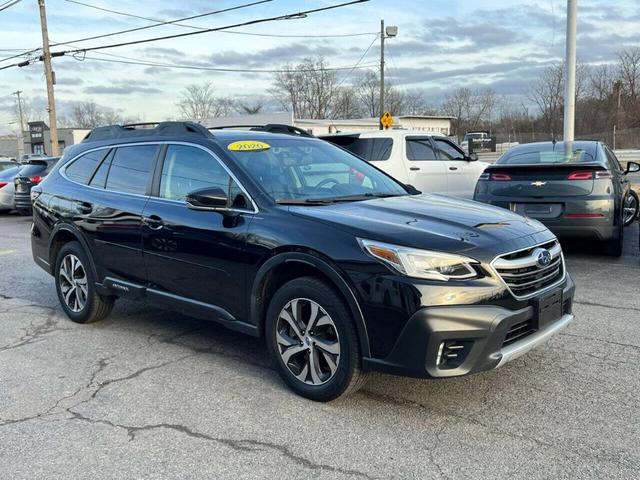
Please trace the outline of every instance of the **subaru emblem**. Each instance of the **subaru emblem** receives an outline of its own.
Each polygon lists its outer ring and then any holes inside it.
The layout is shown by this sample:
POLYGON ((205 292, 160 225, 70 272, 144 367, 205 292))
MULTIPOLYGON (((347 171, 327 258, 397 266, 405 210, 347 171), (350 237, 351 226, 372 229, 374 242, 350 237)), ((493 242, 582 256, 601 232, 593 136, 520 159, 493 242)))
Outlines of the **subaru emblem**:
POLYGON ((547 249, 541 248, 536 250, 535 254, 536 260, 537 265, 542 268, 546 267, 551 263, 552 259, 551 253, 547 249))

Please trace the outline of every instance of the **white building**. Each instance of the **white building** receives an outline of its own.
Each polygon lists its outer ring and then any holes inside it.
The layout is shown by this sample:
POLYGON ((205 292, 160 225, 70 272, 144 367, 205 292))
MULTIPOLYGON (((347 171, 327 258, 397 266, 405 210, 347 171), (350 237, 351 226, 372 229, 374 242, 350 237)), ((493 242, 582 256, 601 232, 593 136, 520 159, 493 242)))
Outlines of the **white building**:
MULTIPOLYGON (((232 126, 256 126, 270 124, 283 124, 292 125, 303 129, 314 135, 321 135, 331 133, 368 130, 376 130, 380 127, 378 118, 343 119, 295 119, 290 111, 282 113, 275 113, 212 118, 200 122, 207 127, 232 126)), ((444 116, 402 115, 394 118, 393 128, 397 128, 429 132, 436 132, 449 136, 451 131, 451 123, 454 117, 444 116)))

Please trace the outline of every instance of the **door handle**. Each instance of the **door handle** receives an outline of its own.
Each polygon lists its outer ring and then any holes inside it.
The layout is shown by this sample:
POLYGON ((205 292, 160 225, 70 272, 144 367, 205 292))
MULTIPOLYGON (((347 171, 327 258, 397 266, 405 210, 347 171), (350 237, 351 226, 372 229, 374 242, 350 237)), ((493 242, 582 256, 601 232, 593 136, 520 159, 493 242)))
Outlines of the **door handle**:
POLYGON ((418 167, 410 167, 410 170, 413 171, 418 171, 421 169, 418 167))
POLYGON ((77 208, 78 211, 82 214, 90 214, 93 210, 93 206, 91 203, 85 202, 80 202, 80 203, 77 208))
POLYGON ((450 165, 449 170, 454 171, 458 170, 458 167, 451 166, 450 165))
POLYGON ((152 230, 159 230, 163 228, 164 224, 164 223, 160 217, 155 215, 150 215, 152 216, 142 218, 142 223, 152 230))

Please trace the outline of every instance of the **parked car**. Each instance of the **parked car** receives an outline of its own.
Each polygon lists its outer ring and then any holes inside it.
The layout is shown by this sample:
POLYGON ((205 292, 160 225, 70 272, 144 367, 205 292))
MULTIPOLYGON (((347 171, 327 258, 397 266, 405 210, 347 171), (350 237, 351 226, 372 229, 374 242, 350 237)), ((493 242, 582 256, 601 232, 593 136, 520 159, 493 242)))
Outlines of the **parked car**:
POLYGON ((60 158, 61 157, 46 157, 36 160, 30 160, 24 164, 14 179, 14 204, 17 211, 22 214, 31 214, 32 211, 30 194, 32 187, 38 184, 48 175, 60 158))
POLYGON ((145 300, 220 323, 232 329, 264 338, 276 367, 285 382, 298 394, 323 402, 355 390, 370 370, 422 377, 451 377, 497 368, 548 339, 572 321, 573 283, 565 268, 561 247, 553 234, 539 222, 502 209, 438 195, 422 195, 345 150, 315 138, 253 131, 215 131, 187 122, 168 122, 146 129, 107 127, 95 129, 79 144, 69 147, 58 165, 44 181, 33 188, 34 210, 31 242, 35 262, 53 276, 62 309, 74 322, 85 323, 106 318, 118 297, 145 300))
POLYGON ((14 179, 19 173, 21 166, 13 162, 13 167, 0 169, 0 211, 9 211, 13 210, 15 205, 14 184, 14 179))
POLYGON ((519 145, 511 149, 485 170, 478 182, 474 196, 475 200, 509 209, 517 213, 539 220, 559 237, 575 237, 599 241, 605 253, 614 256, 621 256, 623 245, 624 225, 630 212, 624 208, 631 187, 626 173, 640 171, 640 165, 634 162, 628 162, 627 168, 623 170, 615 155, 606 144, 596 141, 573 141, 571 145, 560 142, 544 142, 519 145))
POLYGON ((462 149, 444 135, 417 131, 399 130, 377 130, 321 136, 322 139, 346 149, 370 162, 402 183, 411 185, 423 192, 445 194, 471 200, 477 180, 488 164, 483 162, 478 162, 475 153, 468 157, 462 149))
POLYGON ((15 161, 8 159, 0 159, 0 173, 6 170, 14 168, 18 165, 15 161))

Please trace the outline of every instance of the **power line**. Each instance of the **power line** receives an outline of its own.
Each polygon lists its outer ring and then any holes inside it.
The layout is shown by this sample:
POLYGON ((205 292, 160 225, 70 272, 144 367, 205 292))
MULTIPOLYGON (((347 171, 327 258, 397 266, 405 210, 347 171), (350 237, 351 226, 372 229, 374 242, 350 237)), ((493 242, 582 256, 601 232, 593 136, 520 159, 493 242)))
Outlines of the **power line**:
POLYGON ((331 10, 351 5, 367 2, 368 0, 352 0, 347 2, 294 13, 252 20, 226 26, 210 28, 198 31, 169 35, 107 45, 92 47, 60 52, 56 52, 59 56, 68 53, 75 53, 86 52, 118 47, 141 44, 163 40, 179 38, 224 30, 239 27, 281 20, 285 20, 303 18, 310 14, 331 10))
MULTIPOLYGON (((142 16, 125 12, 113 10, 89 4, 75 0, 64 0, 70 3, 78 4, 87 7, 123 16, 155 22, 156 24, 115 33, 116 34, 163 25, 170 24, 177 26, 198 30, 206 30, 207 27, 196 26, 182 23, 183 21, 201 17, 207 14, 186 17, 170 21, 149 17, 142 16)), ((220 33, 265 37, 286 38, 340 38, 362 36, 377 35, 377 32, 365 32, 342 34, 304 35, 278 34, 270 34, 249 32, 231 31, 225 31, 220 33)), ((72 41, 76 43, 85 39, 72 41)))
MULTIPOLYGON (((102 58, 89 56, 76 60, 82 61, 87 60, 92 60, 111 63, 129 64, 154 67, 196 70, 237 73, 292 73, 298 71, 295 69, 241 69, 227 68, 211 67, 191 65, 173 64, 153 62, 149 62, 137 60, 122 60, 102 58)), ((349 70, 350 72, 357 68, 371 68, 374 64, 337 67, 329 67, 322 69, 315 69, 315 71, 338 71, 349 70)))
POLYGON ((119 31, 115 32, 88 37, 69 41, 69 43, 76 43, 91 40, 119 35, 157 27, 159 26, 176 24, 181 21, 210 16, 217 14, 224 13, 274 1, 275 0, 260 0, 236 6, 195 15, 174 20, 167 21, 148 18, 116 11, 88 4, 74 0, 65 0, 68 2, 81 5, 88 7, 121 15, 144 19, 159 23, 119 31))
MULTIPOLYGON (((76 48, 72 50, 68 50, 56 52, 52 52, 52 57, 59 57, 68 54, 74 54, 132 45, 140 44, 170 39, 179 38, 212 32, 220 31, 238 27, 246 26, 274 21, 291 19, 304 18, 310 14, 331 10, 351 5, 367 2, 368 0, 352 0, 347 2, 294 13, 252 20, 221 27, 216 27, 198 31, 164 36, 119 43, 86 48, 76 48)), ((32 60, 28 60, 0 67, 0 70, 15 67, 23 67, 29 65, 35 61, 43 60, 41 55, 38 59, 32 60)))
POLYGON ((22 0, 10 0, 0 5, 0 11, 2 11, 20 2, 22 0))

